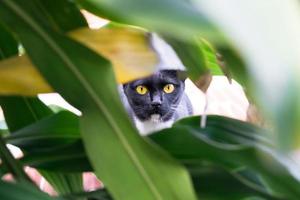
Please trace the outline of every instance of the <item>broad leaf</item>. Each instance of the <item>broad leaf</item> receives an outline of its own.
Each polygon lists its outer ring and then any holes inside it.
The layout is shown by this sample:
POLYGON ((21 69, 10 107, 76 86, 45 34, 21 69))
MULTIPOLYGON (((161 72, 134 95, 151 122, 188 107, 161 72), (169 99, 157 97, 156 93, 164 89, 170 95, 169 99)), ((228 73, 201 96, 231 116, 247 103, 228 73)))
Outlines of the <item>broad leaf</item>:
POLYGON ((7 29, 1 24, 0 25, 0 56, 1 60, 5 58, 11 57, 12 56, 18 54, 18 47, 17 49, 18 44, 17 41, 7 29))
MULTIPOLYGON (((214 181, 219 176, 220 179, 225 178, 232 182, 240 185, 240 192, 237 187, 232 189, 236 191, 236 196, 247 196, 256 195, 275 199, 284 196, 291 196, 293 199, 297 193, 298 182, 288 168, 292 166, 297 167, 294 163, 283 163, 282 159, 275 151, 273 142, 271 141, 270 136, 266 131, 255 126, 241 121, 217 116, 208 116, 207 122, 207 126, 204 130, 199 128, 199 118, 195 117, 187 118, 176 123, 174 127, 151 135, 150 138, 167 150, 177 159, 186 165, 192 176, 195 183, 195 187, 200 196, 203 194, 211 196, 218 195, 208 189, 210 187, 203 177, 211 177, 214 181), (255 180, 248 170, 240 170, 245 167, 255 171, 255 175, 262 176, 272 187, 273 191, 278 191, 274 188, 279 188, 280 193, 272 193, 267 189, 264 181, 262 182, 255 180), (228 170, 226 171, 235 177, 230 177, 228 173, 218 171, 214 172, 214 167, 202 167, 204 162, 209 162, 228 170), (269 162, 264 162, 267 157, 269 162)), ((67 170, 72 171, 90 171, 91 167, 86 157, 82 144, 80 142, 67 145, 59 149, 51 149, 41 152, 34 152, 26 155, 21 161, 27 164, 38 168, 51 170, 55 171, 59 170, 63 171, 67 170)), ((44 136, 51 138, 51 130, 44 136)), ((40 126, 41 122, 37 122, 34 126, 40 126)), ((223 182, 223 188, 227 184, 223 182)), ((79 118, 75 118, 72 120, 79 120, 79 118)), ((224 191, 220 187, 220 192, 224 191)), ((65 137, 62 133, 61 137, 65 137)), ((56 125, 61 127, 61 124, 56 125)), ((57 127, 58 131, 61 128, 57 127)), ((234 195, 227 198, 234 197, 234 195)))
POLYGON ((31 11, 34 6, 31 0, 21 7, 19 1, 5 1, 1 2, 0 11, 1 19, 8 25, 14 24, 11 28, 17 33, 31 59, 54 89, 59 92, 70 102, 83 112, 81 123, 82 136, 88 156, 96 173, 108 188, 115 199, 196 199, 189 178, 184 168, 155 146, 142 139, 133 127, 127 116, 119 99, 117 88, 110 63, 90 50, 41 24, 40 20, 35 18, 31 11), (118 180, 126 180, 129 184, 123 184, 118 180), (135 192, 138 185, 140 192, 135 192), (30 44, 36 43, 34 47, 30 44), (99 79, 100 75, 104 78, 99 79))
POLYGON ((50 148, 59 148, 60 146, 68 144, 74 142, 79 139, 80 139, 79 124, 78 120, 75 120, 76 116, 70 112, 66 111, 62 111, 58 113, 41 120, 36 124, 29 125, 12 133, 10 136, 6 137, 6 140, 10 143, 19 147, 29 152, 36 151, 36 152, 46 150, 50 148))
MULTIPOLYGON (((24 165, 28 165, 39 169, 52 171, 65 173, 72 172, 81 172, 94 171, 87 157, 85 150, 81 141, 79 141, 74 143, 66 145, 61 148, 55 148, 40 152, 32 152, 25 155, 21 160, 24 165)), ((5 168, 2 167, 2 171, 5 171, 5 168)))
MULTIPOLYGON (((210 165, 206 167, 202 167, 197 166, 189 168, 193 178, 193 182, 199 197, 208 200, 239 200, 247 197, 256 196, 263 197, 271 200, 280 199, 265 193, 262 188, 256 188, 258 187, 253 188, 253 185, 239 181, 241 179, 237 179, 234 172, 228 172, 221 168, 218 168, 210 165)), ((244 180, 249 181, 248 178, 244 180)))
POLYGON ((43 93, 52 92, 53 90, 46 82, 35 68, 33 68, 32 64, 29 59, 25 56, 12 57, 0 62, 0 95, 13 95, 34 96, 39 93, 43 93))
MULTIPOLYGON (((0 102, 4 110, 5 117, 9 125, 10 131, 16 132, 22 128, 41 119, 49 116, 53 114, 51 110, 36 98, 12 97, 1 97, 0 102)), ((52 18, 52 24, 59 28, 63 32, 86 25, 83 17, 74 3, 65 0, 56 2, 47 0, 43 1, 36 1, 39 8, 46 13, 48 18, 52 18)), ((82 179, 82 174, 70 174, 56 173, 44 171, 39 171, 43 176, 56 190, 60 194, 65 194, 73 192, 79 192, 83 190, 82 179)), ((22 149, 25 156, 28 152, 35 151, 34 147, 28 148, 24 145, 19 145, 22 149)), ((38 80, 36 84, 39 86, 39 82, 44 81, 39 76, 34 80, 38 80)), ((16 45, 10 42, 11 47, 16 45)), ((57 146, 54 142, 51 147, 57 146)), ((19 76, 23 78, 25 73, 19 76)), ((12 65, 9 69, 16 66, 12 65)), ((39 130, 36 131, 40 136, 39 130)), ((43 149, 39 148, 39 152, 43 149)), ((8 41, 5 41, 7 45, 8 41)), ((31 90, 32 86, 29 87, 31 90)), ((24 142, 26 144, 26 139, 24 142)), ((27 135, 27 137, 31 135, 27 135)))
POLYGON ((3 200, 62 200, 61 198, 57 198, 51 197, 48 195, 40 191, 31 185, 6 183, 7 182, 0 181, 0 199, 3 200))
POLYGON ((268 139, 263 130, 258 129, 246 123, 231 119, 224 123, 225 118, 217 117, 217 118, 207 118, 207 126, 204 130, 199 127, 199 118, 189 118, 179 122, 171 129, 166 129, 156 134, 149 136, 153 139, 175 157, 188 164, 197 163, 204 161, 208 161, 219 165, 229 170, 234 170, 246 166, 250 169, 261 175, 263 178, 272 189, 272 195, 279 197, 285 197, 291 199, 297 199, 300 194, 300 183, 298 179, 299 175, 296 176, 291 169, 296 169, 299 167, 288 158, 284 157, 274 149, 274 145, 268 139), (184 146, 187 148, 179 148, 184 146))
POLYGON ((166 41, 172 46, 187 69, 189 77, 195 84, 195 85, 205 93, 208 88, 212 79, 212 75, 222 75, 223 73, 219 64, 217 60, 217 55, 215 51, 207 41, 203 39, 197 37, 193 37, 190 41, 186 41, 180 40, 170 37, 165 37, 166 41))
POLYGON ((299 15, 299 1, 287 1, 283 3, 279 0, 271 1, 273 2, 255 0, 247 3, 238 0, 232 1, 213 0, 211 1, 199 0, 194 2, 196 7, 202 10, 226 35, 229 38, 245 60, 247 65, 247 70, 252 75, 250 79, 255 89, 255 96, 257 101, 261 106, 262 110, 267 117, 272 121, 276 131, 277 142, 282 151, 288 152, 296 147, 299 143, 299 135, 300 127, 298 122, 300 118, 300 97, 299 92, 300 86, 298 77, 300 69, 300 62, 299 58, 300 48, 300 41, 296 38, 300 34, 299 15), (233 16, 232 12, 238 14, 233 16), (252 14, 255 9, 255 15, 252 14))
POLYGON ((191 3, 191 1, 169 0, 159 1, 161 0, 112 0, 108 1, 82 0, 76 0, 80 5, 87 10, 101 17, 107 18, 115 21, 139 26, 147 28, 148 30, 167 34, 167 35, 176 36, 182 39, 193 37, 196 35, 204 36, 216 41, 223 42, 223 37, 215 28, 191 3))
POLYGON ((27 126, 32 123, 36 122, 43 118, 47 117, 53 114, 53 112, 38 99, 36 98, 30 98, 11 96, 9 97, 0 97, 0 104, 3 110, 4 116, 9 129, 12 134, 22 128, 27 126))
POLYGON ((104 27, 97 30, 82 29, 74 31, 69 34, 71 37, 97 52, 104 57, 111 61, 118 82, 123 83, 131 81, 135 79, 151 75, 156 69, 159 57, 153 49, 150 43, 150 37, 149 33, 141 29, 128 26, 107 26, 109 27, 104 27))

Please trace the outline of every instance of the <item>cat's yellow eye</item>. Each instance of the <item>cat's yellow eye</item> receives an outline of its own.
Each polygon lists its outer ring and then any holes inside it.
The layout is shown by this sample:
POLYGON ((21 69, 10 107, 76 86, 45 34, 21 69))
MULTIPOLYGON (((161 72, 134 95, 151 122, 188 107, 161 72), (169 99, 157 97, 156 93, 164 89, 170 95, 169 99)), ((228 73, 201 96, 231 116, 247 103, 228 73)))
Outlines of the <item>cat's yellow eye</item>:
POLYGON ((140 85, 136 87, 136 92, 141 95, 145 95, 148 91, 147 87, 143 86, 144 85, 140 85))
POLYGON ((173 84, 168 84, 166 85, 165 85, 163 89, 165 93, 169 93, 168 94, 173 92, 175 88, 173 84))

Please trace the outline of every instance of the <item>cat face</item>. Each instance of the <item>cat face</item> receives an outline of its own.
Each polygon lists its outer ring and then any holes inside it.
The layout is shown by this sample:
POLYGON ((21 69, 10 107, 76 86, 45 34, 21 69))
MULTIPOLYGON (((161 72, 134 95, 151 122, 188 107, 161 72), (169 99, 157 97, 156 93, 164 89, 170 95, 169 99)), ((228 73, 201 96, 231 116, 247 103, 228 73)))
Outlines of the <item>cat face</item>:
POLYGON ((184 92, 184 80, 181 80, 178 78, 177 71, 173 70, 164 70, 160 71, 149 77, 131 82, 127 84, 123 85, 124 92, 131 107, 137 118, 142 121, 150 120, 155 118, 160 121, 167 121, 171 119, 179 103, 184 92))

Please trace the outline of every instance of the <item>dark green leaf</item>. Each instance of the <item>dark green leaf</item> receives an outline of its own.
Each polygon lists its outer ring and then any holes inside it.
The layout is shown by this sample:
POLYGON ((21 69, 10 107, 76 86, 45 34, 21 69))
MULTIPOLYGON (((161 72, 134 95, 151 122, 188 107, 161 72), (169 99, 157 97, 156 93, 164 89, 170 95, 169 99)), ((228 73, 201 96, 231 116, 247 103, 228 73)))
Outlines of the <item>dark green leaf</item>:
POLYGON ((45 26, 43 21, 36 16, 35 12, 32 12, 31 1, 21 5, 19 1, 5 1, 1 1, 0 11, 1 19, 17 33, 31 59, 55 90, 61 93, 66 99, 83 112, 81 123, 82 136, 89 158, 96 173, 108 188, 113 196, 117 199, 139 199, 196 199, 195 195, 192 189, 190 180, 184 168, 172 159, 160 149, 142 139, 131 124, 120 101, 112 69, 110 63, 90 50, 45 26), (124 184, 118 180, 127 180, 129 184, 124 184), (139 191, 135 192, 138 185, 139 191), (100 75, 105 78, 99 79, 100 75), (35 43, 34 48, 31 43, 35 43))
POLYGON ((8 125, 9 129, 12 133, 34 122, 36 122, 42 118, 49 116, 54 113, 51 110, 43 104, 40 100, 36 98, 18 97, 14 97, 8 96, 10 97, 1 97, 0 100, 0 104, 3 110, 7 125, 8 125))
POLYGON ((225 170, 211 166, 201 168, 197 165, 196 171, 190 168, 192 174, 194 186, 195 187, 199 197, 208 200, 239 200, 243 198, 252 196, 256 195, 258 196, 265 197, 268 199, 278 199, 258 190, 254 189, 248 185, 242 183, 232 175, 233 173, 226 172, 225 170))
POLYGON ((83 142, 80 141, 67 145, 61 148, 49 149, 48 151, 28 153, 21 159, 22 163, 40 169, 59 172, 80 172, 91 171, 93 170, 87 157, 82 143, 83 142))
POLYGON ((186 68, 187 68, 189 78, 193 81, 198 88, 205 92, 208 88, 212 79, 212 75, 223 75, 222 70, 218 63, 215 50, 212 47, 206 40, 197 37, 193 37, 190 41, 184 40, 180 40, 175 38, 169 37, 163 37, 173 48, 176 52, 186 68))
POLYGON ((201 161, 208 161, 219 165, 229 170, 237 169, 246 166, 250 169, 261 175, 264 180, 271 187, 272 191, 271 195, 293 199, 297 199, 300 195, 300 182, 289 169, 296 169, 297 165, 287 158, 279 154, 273 147, 272 143, 268 142, 262 132, 264 131, 252 131, 253 127, 243 122, 235 120, 231 125, 224 128, 218 127, 217 123, 224 125, 224 123, 218 123, 218 118, 214 121, 213 117, 207 119, 207 127, 202 130, 198 124, 200 119, 196 117, 187 119, 187 125, 183 120, 170 129, 166 129, 150 136, 153 140, 162 146, 175 157, 188 164, 193 163, 198 163, 201 161), (243 128, 242 127, 246 129, 241 133, 237 130, 243 128), (216 122, 212 125, 208 124, 211 120, 216 122), (251 138, 250 134, 254 135, 251 138), (186 148, 180 148, 184 146, 186 148))
POLYGON ((70 112, 66 111, 62 111, 52 115, 25 127, 14 132, 10 136, 6 137, 7 142, 17 146, 23 149, 27 152, 31 152, 35 151, 37 152, 46 150, 50 148, 58 148, 63 145, 76 141, 80 138, 79 125, 78 119, 75 115, 70 112))
POLYGON ((7 58, 18 54, 18 43, 17 41, 12 35, 5 27, 0 24, 0 59, 7 58))
POLYGON ((93 191, 89 192, 77 193, 70 195, 64 196, 65 199, 69 199, 72 200, 84 197, 92 200, 112 200, 112 198, 111 196, 105 188, 104 189, 100 189, 93 191))
MULTIPOLYGON (((47 144, 40 141, 41 143, 34 146, 30 145, 33 144, 28 140, 33 132, 37 133, 36 139, 31 138, 33 141, 39 139, 43 138, 42 133, 43 128, 44 130, 48 126, 38 129, 32 130, 29 125, 29 130, 25 128, 25 132, 18 132, 22 128, 30 124, 53 114, 51 110, 36 98, 10 97, 2 97, 0 100, 0 104, 3 106, 5 117, 11 131, 16 132, 16 135, 12 134, 12 138, 19 136, 24 137, 22 141, 19 140, 15 143, 24 150, 26 151, 25 154, 38 148, 37 152, 43 149, 56 147, 60 144, 59 140, 49 139, 47 144)), ((87 25, 79 10, 73 2, 66 0, 42 0, 44 1, 37 0, 35 3, 39 9, 35 10, 39 12, 32 11, 39 17, 41 12, 45 14, 40 20, 47 19, 51 22, 51 26, 56 26, 60 31, 64 32, 87 25)), ((56 190, 59 194, 66 194, 72 192, 77 192, 82 191, 82 174, 72 174, 52 173, 44 171, 40 172, 56 190)), ((60 119, 59 117, 52 116, 49 124, 51 127, 51 123, 58 123, 60 119)), ((64 129, 63 132, 67 134, 71 131, 64 129)), ((10 48, 17 46, 11 42, 10 48)), ((77 126, 72 124, 70 127, 78 127, 78 122, 77 126)), ((69 119, 66 115, 64 119, 69 119)), ((68 142, 73 139, 67 139, 68 142)), ((0 39, 6 39, 5 37, 0 39)), ((70 124, 72 121, 70 118, 70 124)))
POLYGON ((38 7, 36 9, 31 11, 36 11, 43 12, 42 16, 47 18, 45 22, 46 25, 49 21, 51 23, 50 25, 58 31, 65 32, 67 32, 78 28, 87 26, 87 23, 76 4, 72 1, 68 0, 36 0, 34 4, 38 7))
MULTIPOLYGON (((75 193, 83 191, 83 183, 82 174, 72 173, 68 172, 68 173, 59 172, 61 173, 52 172, 43 170, 39 170, 39 173, 52 185, 56 192, 57 191, 58 191, 60 195, 72 194, 75 193)), ((85 200, 82 198, 81 197, 80 200, 85 200)), ((77 200, 79 200, 80 199, 78 198, 77 200)))
POLYGON ((208 65, 207 67, 205 56, 202 50, 196 42, 196 40, 192 40, 190 43, 169 37, 164 37, 164 38, 174 49, 185 66, 187 67, 189 76, 190 77, 192 81, 198 81, 200 77, 206 73, 208 73, 208 65))
MULTIPOLYGON (((200 119, 198 117, 186 118, 176 123, 172 129, 164 130, 160 133, 156 133, 150 137, 171 153, 176 158, 186 165, 192 175, 193 179, 200 184, 202 179, 196 179, 200 171, 203 176, 211 176, 208 174, 202 174, 203 171, 202 162, 209 161, 215 165, 224 167, 230 173, 240 181, 233 180, 237 185, 239 182, 242 191, 236 191, 237 196, 241 195, 244 196, 258 194, 262 196, 267 196, 274 195, 265 187, 269 187, 256 178, 256 174, 267 177, 266 181, 270 179, 276 179, 277 185, 281 185, 281 181, 298 184, 298 183, 288 171, 285 165, 281 164, 281 160, 275 154, 274 145, 269 140, 269 136, 266 131, 255 126, 241 121, 219 116, 208 116, 207 123, 207 127, 203 130, 199 128, 200 119), (265 163, 261 160, 260 155, 261 147, 264 153, 273 164, 265 163), (241 167, 250 166, 250 168, 256 172, 255 174, 246 170, 241 171, 241 167), (275 163, 279 171, 272 171, 270 165, 275 167, 275 163), (266 148, 270 151, 265 152, 266 148), (245 193, 241 192, 245 189, 245 193)), ((60 149, 54 149, 44 152, 30 153, 21 160, 25 163, 42 169, 68 171, 90 171, 91 167, 86 159, 84 150, 82 144, 80 142, 68 145, 60 149)), ((208 191, 209 185, 206 189, 201 187, 195 186, 198 192, 201 191, 209 195, 213 195, 212 191, 208 191)), ((285 192, 271 197, 285 196, 285 192)), ((221 172, 220 179, 223 176, 221 172)), ((290 190, 295 190, 291 187, 290 190)))
POLYGON ((51 197, 46 194, 41 192, 31 185, 26 184, 16 184, 8 183, 1 181, 0 182, 0 199, 3 200, 62 200, 61 198, 57 198, 51 197))

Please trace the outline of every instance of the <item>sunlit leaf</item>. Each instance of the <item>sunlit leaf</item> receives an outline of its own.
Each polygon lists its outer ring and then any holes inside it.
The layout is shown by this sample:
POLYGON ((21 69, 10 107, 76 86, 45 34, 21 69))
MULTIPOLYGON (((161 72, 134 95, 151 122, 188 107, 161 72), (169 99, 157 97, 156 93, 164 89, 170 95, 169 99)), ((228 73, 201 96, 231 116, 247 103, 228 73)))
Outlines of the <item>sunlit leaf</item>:
POLYGON ((105 27, 97 30, 82 29, 71 32, 70 36, 76 40, 82 43, 111 61, 113 65, 117 80, 120 83, 131 81, 135 79, 147 76, 153 73, 156 68, 156 64, 158 63, 158 58, 156 54, 152 48, 150 42, 149 34, 146 32, 140 29, 128 27, 105 27))
MULTIPOLYGON (((76 30, 70 33, 70 36, 110 60, 113 64, 117 79, 117 81, 121 83, 131 81, 131 80, 147 76, 154 72, 158 61, 157 56, 152 49, 148 40, 149 35, 144 31, 139 29, 127 27, 116 27, 114 28, 102 28, 98 30, 93 30, 86 28, 76 30)), ((0 94, 5 95, 18 95, 33 96, 39 93, 46 93, 53 92, 53 90, 35 68, 26 55, 23 55, 10 58, 0 62, 0 94)))
POLYGON ((48 93, 53 91, 40 74, 33 66, 29 59, 25 55, 20 57, 13 57, 0 62, 0 93, 3 95, 17 95, 30 96, 34 96, 39 93, 48 93))

